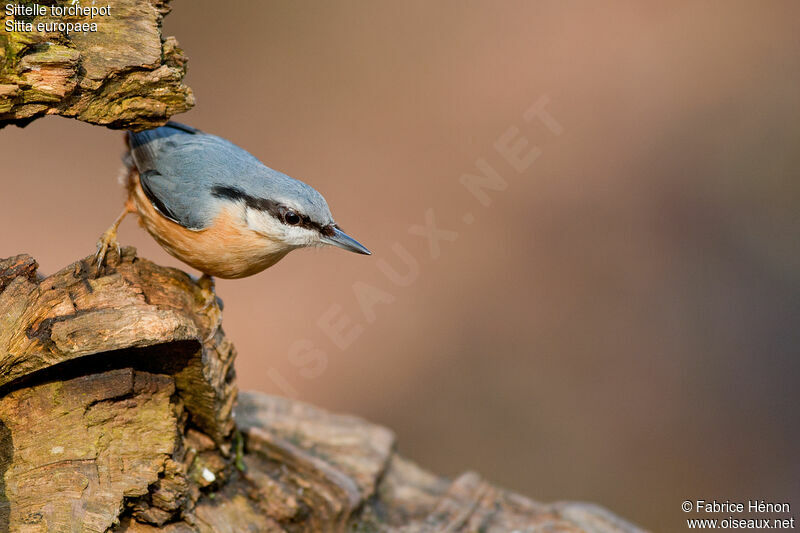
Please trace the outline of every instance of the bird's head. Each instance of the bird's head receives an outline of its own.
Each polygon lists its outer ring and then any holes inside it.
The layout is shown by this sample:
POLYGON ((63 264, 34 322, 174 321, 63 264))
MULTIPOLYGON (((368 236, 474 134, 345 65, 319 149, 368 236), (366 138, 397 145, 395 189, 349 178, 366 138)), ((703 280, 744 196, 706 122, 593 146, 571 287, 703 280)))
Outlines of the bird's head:
POLYGON ((215 197, 238 202, 244 209, 244 220, 248 229, 268 239, 281 250, 287 252, 293 249, 316 246, 331 245, 356 253, 370 255, 369 250, 338 227, 323 196, 311 186, 282 174, 278 186, 253 192, 234 187, 215 187, 213 193, 215 197))

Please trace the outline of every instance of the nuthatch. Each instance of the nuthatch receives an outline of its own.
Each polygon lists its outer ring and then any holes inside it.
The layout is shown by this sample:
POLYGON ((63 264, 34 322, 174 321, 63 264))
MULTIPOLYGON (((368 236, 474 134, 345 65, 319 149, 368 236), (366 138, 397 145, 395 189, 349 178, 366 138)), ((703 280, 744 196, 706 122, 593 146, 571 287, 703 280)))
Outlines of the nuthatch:
POLYGON ((294 249, 311 246, 332 245, 354 252, 369 255, 369 251, 337 226, 322 195, 308 185, 267 167, 245 150, 224 139, 171 121, 165 126, 138 133, 128 132, 128 199, 122 213, 98 243, 97 263, 102 264, 109 246, 118 246, 115 233, 126 214, 138 211, 141 223, 160 245, 172 255, 207 275, 223 278, 239 278, 255 274, 273 265, 294 249))

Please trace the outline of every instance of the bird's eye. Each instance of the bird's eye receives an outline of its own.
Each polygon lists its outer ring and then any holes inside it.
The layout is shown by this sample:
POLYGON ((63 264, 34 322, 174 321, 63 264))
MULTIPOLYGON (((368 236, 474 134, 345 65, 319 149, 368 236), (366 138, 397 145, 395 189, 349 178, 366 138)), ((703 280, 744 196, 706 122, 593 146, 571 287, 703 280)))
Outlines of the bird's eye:
POLYGON ((292 225, 296 225, 300 223, 301 219, 299 215, 293 211, 287 211, 284 216, 284 220, 287 224, 292 225))

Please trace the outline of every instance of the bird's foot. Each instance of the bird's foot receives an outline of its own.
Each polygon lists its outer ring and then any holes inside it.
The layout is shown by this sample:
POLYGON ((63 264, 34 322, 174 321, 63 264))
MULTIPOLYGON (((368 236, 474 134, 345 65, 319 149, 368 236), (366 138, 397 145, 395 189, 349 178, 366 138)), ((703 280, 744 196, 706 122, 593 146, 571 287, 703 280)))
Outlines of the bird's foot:
POLYGON ((99 240, 97 246, 97 251, 94 260, 98 277, 106 261, 108 253, 110 249, 116 249, 117 254, 116 258, 117 264, 121 261, 121 249, 117 237, 117 231, 122 221, 128 213, 135 212, 135 207, 130 198, 126 202, 122 212, 113 223, 103 234, 99 240))
POLYGON ((98 274, 110 257, 109 250, 116 250, 116 261, 119 262, 121 258, 121 250, 120 245, 117 239, 117 229, 115 225, 102 234, 97 244, 97 251, 94 259, 94 263, 97 267, 98 274))
POLYGON ((198 279, 197 283, 201 290, 201 294, 204 299, 204 303, 201 312, 213 318, 214 324, 209 330, 209 335, 203 342, 209 342, 215 335, 221 324, 222 318, 222 305, 215 292, 215 283, 213 277, 206 274, 204 274, 198 279))
POLYGON ((216 303, 217 298, 215 290, 215 282, 212 276, 204 274, 196 282, 201 289, 201 293, 204 298, 204 304, 202 311, 206 311, 216 303))

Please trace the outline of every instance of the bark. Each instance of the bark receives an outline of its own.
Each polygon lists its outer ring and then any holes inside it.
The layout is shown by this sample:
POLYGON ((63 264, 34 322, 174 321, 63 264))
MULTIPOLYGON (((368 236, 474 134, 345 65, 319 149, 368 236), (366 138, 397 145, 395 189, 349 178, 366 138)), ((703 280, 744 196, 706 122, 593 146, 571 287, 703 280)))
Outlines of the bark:
POLYGON ((137 256, 132 248, 124 248, 120 257, 112 252, 111 265, 98 271, 87 257, 48 277, 41 276, 33 259, 24 255, 0 261, 0 531, 51 532, 124 532, 359 531, 433 532, 438 531, 545 531, 632 532, 640 530, 596 506, 579 503, 541 504, 496 487, 470 471, 451 481, 422 469, 395 453, 395 436, 390 430, 351 416, 332 414, 293 400, 256 393, 238 394, 233 369, 234 349, 221 328, 220 302, 208 288, 177 269, 161 267, 137 256))
MULTIPOLYGON (((25 125, 43 115, 60 115, 110 127, 140 130, 164 124, 170 116, 190 109, 195 103, 190 89, 183 84, 187 60, 174 37, 161 38, 161 20, 169 11, 168 0, 107 0, 102 4, 111 6, 111 15, 92 19, 84 17, 52 17, 49 10, 47 16, 29 17, 6 16, 5 1, 0 12, 0 128, 8 124, 25 125), (7 22, 29 21, 35 24, 53 22, 97 22, 97 32, 43 32, 5 31, 7 22)), ((68 0, 42 1, 37 3, 47 6, 72 4, 68 0)), ((31 4, 18 0, 15 4, 31 4)))

